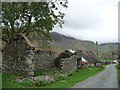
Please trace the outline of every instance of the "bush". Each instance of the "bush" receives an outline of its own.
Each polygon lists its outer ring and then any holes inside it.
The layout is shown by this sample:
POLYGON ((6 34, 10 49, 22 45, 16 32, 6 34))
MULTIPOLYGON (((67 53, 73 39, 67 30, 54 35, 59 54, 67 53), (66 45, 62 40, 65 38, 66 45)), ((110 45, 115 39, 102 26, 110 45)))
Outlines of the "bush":
MULTIPOLYGON (((72 76, 74 72, 68 72, 68 76, 72 76)), ((78 72, 77 69, 76 72, 78 72)))
POLYGON ((120 69, 120 65, 115 66, 119 69, 120 69))
POLYGON ((66 79, 64 78, 66 77, 60 74, 61 73, 56 73, 54 77, 55 77, 55 81, 58 81, 66 79))
POLYGON ((48 82, 43 80, 38 79, 35 81, 35 85, 38 86, 44 86, 48 84, 48 82))
POLYGON ((34 86, 34 82, 29 79, 25 79, 21 84, 25 86, 31 86, 29 87, 34 86))
POLYGON ((81 69, 77 69, 76 72, 79 72, 80 70, 81 69))

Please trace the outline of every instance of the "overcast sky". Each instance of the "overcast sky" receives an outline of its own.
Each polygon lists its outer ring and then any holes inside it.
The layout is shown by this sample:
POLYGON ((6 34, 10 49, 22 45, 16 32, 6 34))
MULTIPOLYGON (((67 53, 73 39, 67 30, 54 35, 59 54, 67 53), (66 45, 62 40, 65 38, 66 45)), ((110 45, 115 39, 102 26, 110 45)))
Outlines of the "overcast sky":
POLYGON ((89 40, 94 42, 97 41, 100 43, 114 42, 118 42, 118 1, 120 0, 68 0, 68 8, 62 11, 66 12, 64 13, 66 14, 64 20, 65 20, 65 24, 64 24, 62 29, 56 26, 53 31, 63 34, 67 36, 69 36, 82 40, 89 40))

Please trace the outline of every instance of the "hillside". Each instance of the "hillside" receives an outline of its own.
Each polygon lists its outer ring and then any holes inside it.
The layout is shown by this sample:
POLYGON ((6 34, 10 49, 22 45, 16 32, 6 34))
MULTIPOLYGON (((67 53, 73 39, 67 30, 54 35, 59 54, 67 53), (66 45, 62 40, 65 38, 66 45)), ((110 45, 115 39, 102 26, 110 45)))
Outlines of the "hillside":
MULTIPOLYGON (((51 46, 56 46, 58 48, 62 50, 69 49, 77 50, 80 49, 87 51, 94 51, 92 52, 96 53, 96 44, 94 42, 90 41, 80 40, 70 37, 65 36, 61 34, 55 33, 57 32, 52 32, 51 34, 53 41, 51 42, 51 46)), ((99 53, 99 58, 104 59, 104 58, 109 59, 113 57, 117 57, 118 55, 118 43, 104 43, 102 44, 101 44, 97 47, 99 47, 99 51, 98 55, 99 53)))
POLYGON ((120 45, 120 44, 116 43, 103 43, 105 44, 101 44, 99 45, 100 49, 100 50, 108 52, 116 50, 118 50, 118 45, 120 45))
POLYGON ((118 56, 118 46, 120 46, 120 44, 118 43, 102 43, 104 44, 100 44, 99 47, 99 54, 104 57, 105 57, 105 56, 109 58, 113 58, 114 56, 114 58, 118 56))
POLYGON ((54 45, 59 47, 63 49, 63 50, 68 49, 72 49, 76 50, 80 49, 84 50, 95 51, 95 47, 96 47, 94 42, 90 41, 86 41, 80 40, 70 37, 65 36, 57 33, 56 32, 52 32, 51 35, 53 40, 51 44, 52 45, 54 45))

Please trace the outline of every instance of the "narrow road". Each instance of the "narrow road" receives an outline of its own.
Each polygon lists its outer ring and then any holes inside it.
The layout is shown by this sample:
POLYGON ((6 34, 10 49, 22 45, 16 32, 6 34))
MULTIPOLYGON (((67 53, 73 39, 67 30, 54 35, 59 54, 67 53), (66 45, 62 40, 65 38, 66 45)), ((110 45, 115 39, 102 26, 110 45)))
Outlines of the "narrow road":
POLYGON ((76 84, 75 86, 71 87, 72 88, 118 88, 117 72, 117 71, 114 64, 110 64, 112 65, 107 65, 105 70, 87 79, 86 80, 76 84))

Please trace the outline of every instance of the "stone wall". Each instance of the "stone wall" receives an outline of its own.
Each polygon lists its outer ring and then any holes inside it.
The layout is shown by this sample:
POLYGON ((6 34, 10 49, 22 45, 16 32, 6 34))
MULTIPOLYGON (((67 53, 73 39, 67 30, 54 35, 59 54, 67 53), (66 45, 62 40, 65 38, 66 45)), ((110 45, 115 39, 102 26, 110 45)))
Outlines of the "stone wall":
POLYGON ((81 59, 82 55, 82 54, 80 50, 77 50, 76 52, 77 64, 77 69, 80 69, 82 66, 81 62, 82 64, 82 57, 81 59))
POLYGON ((35 56, 34 61, 35 67, 35 71, 44 70, 46 70, 51 69, 55 67, 54 63, 55 53, 51 51, 36 51, 35 54, 34 58, 35 56))
POLYGON ((28 44, 24 41, 22 37, 18 35, 14 40, 10 42, 4 47, 3 51, 3 55, 2 68, 3 68, 2 72, 5 73, 15 73, 25 75, 30 71, 28 67, 28 61, 26 59, 30 60, 29 54, 30 56, 31 51, 33 52, 34 50, 35 49, 27 45, 28 44))
POLYGON ((81 67, 81 53, 77 51, 76 53, 72 54, 68 52, 65 51, 63 52, 56 58, 55 59, 55 67, 61 70, 61 73, 66 74, 69 72, 72 72, 76 70, 76 69, 80 69, 81 67))
POLYGON ((66 74, 69 72, 72 72, 76 70, 77 68, 77 60, 76 55, 74 55, 69 58, 62 58, 60 62, 61 64, 61 69, 60 67, 61 73, 66 74))

